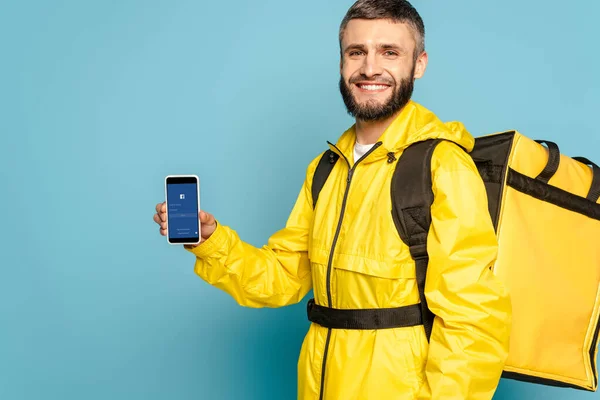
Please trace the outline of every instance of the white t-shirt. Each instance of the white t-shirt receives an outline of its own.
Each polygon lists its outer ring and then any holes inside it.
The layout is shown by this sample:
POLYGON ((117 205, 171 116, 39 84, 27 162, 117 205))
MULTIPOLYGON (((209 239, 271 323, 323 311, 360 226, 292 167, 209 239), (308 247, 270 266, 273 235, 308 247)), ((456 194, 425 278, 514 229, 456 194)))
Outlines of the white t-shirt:
POLYGON ((357 142, 355 142, 354 151, 354 163, 358 160, 375 145, 373 144, 360 144, 357 142))

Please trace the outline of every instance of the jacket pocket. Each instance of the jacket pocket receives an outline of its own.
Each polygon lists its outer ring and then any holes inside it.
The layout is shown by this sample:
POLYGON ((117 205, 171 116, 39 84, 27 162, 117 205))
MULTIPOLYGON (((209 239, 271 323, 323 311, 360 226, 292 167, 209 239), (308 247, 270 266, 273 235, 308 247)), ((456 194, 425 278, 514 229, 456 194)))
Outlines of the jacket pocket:
MULTIPOLYGON (((414 263, 406 262, 376 260, 368 258, 340 253, 334 257, 330 271, 331 277, 329 284, 329 291, 333 308, 352 309, 379 308, 397 307, 419 303, 419 296, 417 287, 414 263)), ((327 290, 327 283, 322 286, 317 285, 316 290, 327 290)), ((324 273, 323 280, 327 279, 327 272, 324 273)))
POLYGON ((393 279, 416 279, 415 265, 412 259, 404 260, 386 259, 388 260, 381 259, 381 260, 360 256, 345 254, 335 254, 333 262, 333 268, 343 270, 350 271, 378 278, 393 279))

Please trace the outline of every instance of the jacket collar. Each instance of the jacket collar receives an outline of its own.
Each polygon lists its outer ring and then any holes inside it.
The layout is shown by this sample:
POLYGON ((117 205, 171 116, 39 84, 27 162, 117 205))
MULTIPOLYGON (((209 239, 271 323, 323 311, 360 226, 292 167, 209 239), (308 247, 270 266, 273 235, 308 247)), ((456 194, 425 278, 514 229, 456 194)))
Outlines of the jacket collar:
MULTIPOLYGON (((474 138, 469 134, 461 123, 454 122, 445 124, 432 112, 413 101, 409 102, 386 129, 378 140, 379 146, 368 155, 361 163, 370 163, 384 158, 388 158, 390 153, 395 156, 410 144, 427 139, 438 138, 449 140, 459 144, 468 151, 472 150, 474 143, 474 138)), ((335 152, 345 157, 352 166, 353 152, 356 139, 355 123, 340 136, 335 146, 329 143, 330 148, 335 152)))

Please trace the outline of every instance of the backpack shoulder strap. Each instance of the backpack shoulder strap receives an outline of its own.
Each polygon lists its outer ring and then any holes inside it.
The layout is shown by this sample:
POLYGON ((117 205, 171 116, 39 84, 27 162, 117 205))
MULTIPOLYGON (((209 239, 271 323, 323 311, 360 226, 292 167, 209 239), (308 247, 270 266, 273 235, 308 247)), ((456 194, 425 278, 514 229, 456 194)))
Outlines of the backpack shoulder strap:
POLYGON ((428 263, 427 244, 427 238, 431 222, 431 213, 430 209, 434 199, 432 188, 431 165, 432 155, 436 147, 442 140, 434 139, 416 143, 406 148, 398 161, 393 175, 391 184, 392 214, 395 225, 402 240, 409 246, 411 255, 416 264, 416 276, 420 299, 423 322, 427 339, 430 338, 434 317, 433 313, 428 309, 424 291, 425 287, 425 281, 428 263))
POLYGON ((313 201, 313 208, 315 207, 319 194, 332 170, 339 157, 339 155, 334 152, 330 149, 325 151, 319 161, 314 173, 313 178, 311 190, 313 201))

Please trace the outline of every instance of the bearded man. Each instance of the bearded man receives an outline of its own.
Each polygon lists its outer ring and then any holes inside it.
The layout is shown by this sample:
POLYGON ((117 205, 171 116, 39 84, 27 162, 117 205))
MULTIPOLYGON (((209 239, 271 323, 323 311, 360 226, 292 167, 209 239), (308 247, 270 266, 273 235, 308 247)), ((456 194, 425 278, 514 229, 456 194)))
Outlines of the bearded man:
MULTIPOLYGON (((357 120, 326 153, 319 154, 308 166, 305 181, 285 227, 270 237, 266 246, 258 249, 241 240, 235 231, 218 223, 212 214, 200 211, 202 243, 185 248, 195 255, 195 272, 205 281, 227 292, 241 305, 251 307, 279 307, 299 302, 313 288, 315 298, 309 301, 308 317, 312 322, 303 342, 298 363, 298 400, 491 399, 499 381, 508 352, 511 313, 509 295, 490 269, 497 256, 497 240, 488 210, 485 187, 468 152, 473 148, 474 139, 460 123, 442 123, 432 112, 411 100, 415 80, 424 76, 428 60, 424 44, 424 22, 409 2, 400 0, 359 0, 349 9, 340 26, 340 91, 348 111, 357 120), (410 145, 430 139, 443 139, 431 156, 431 186, 434 196, 425 248, 429 258, 425 289, 420 293, 417 282, 416 265, 409 248, 398 234, 391 210, 390 187, 396 162, 410 145), (333 166, 316 199, 313 189, 315 171, 330 155, 333 166), (434 316, 432 327, 424 326, 420 304, 425 304, 434 316)), ((167 235, 165 203, 159 203, 154 216, 162 235, 167 235)))

